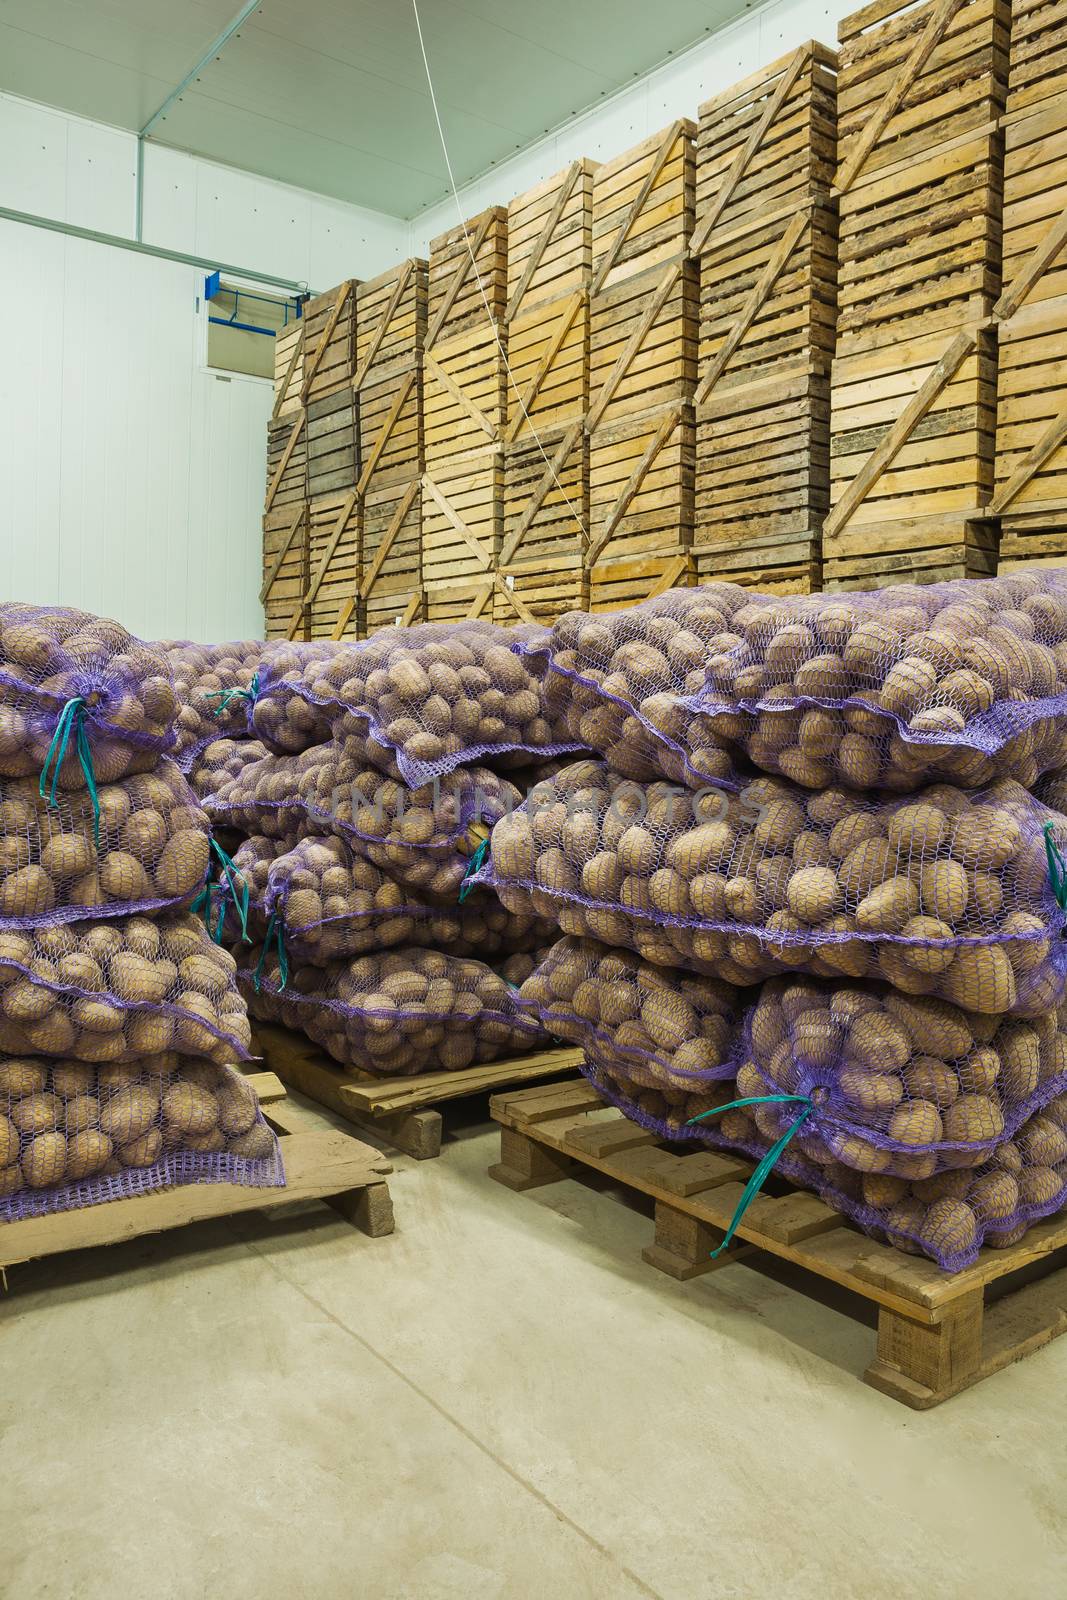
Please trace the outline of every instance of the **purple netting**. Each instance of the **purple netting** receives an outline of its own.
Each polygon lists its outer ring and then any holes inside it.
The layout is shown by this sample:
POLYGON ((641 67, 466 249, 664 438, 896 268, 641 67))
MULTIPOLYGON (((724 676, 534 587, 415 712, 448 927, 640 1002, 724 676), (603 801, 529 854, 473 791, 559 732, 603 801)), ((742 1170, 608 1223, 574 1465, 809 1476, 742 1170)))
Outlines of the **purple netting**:
POLYGON ((614 950, 589 939, 564 938, 556 943, 522 985, 521 1002, 548 1032, 587 1048, 608 1064, 616 1064, 637 1082, 654 1086, 662 1084, 687 1092, 706 1081, 734 1078, 744 1007, 751 997, 711 977, 692 977, 651 965, 624 951, 614 950))
POLYGON ((453 905, 472 855, 492 824, 519 803, 520 793, 510 782, 483 768, 460 769, 416 790, 359 763, 360 756, 345 743, 329 742, 292 757, 268 757, 244 770, 206 802, 213 820, 252 833, 289 841, 306 832, 336 835, 398 882, 417 892, 419 900, 453 905))
MULTIPOLYGON (((13 778, 41 774, 66 704, 74 701, 87 738, 97 783, 113 783, 135 771, 147 771, 172 744, 175 696, 166 659, 157 649, 134 638, 116 622, 69 608, 44 608, 10 602, 0 604, 0 773, 13 778)), ((73 730, 58 774, 58 787, 64 790, 84 789, 86 781, 73 730)))
MULTIPOLYGON (((533 915, 513 916, 492 897, 478 895, 448 907, 427 905, 338 837, 313 835, 289 842, 254 836, 241 844, 232 858, 240 880, 248 886, 250 911, 248 924, 252 939, 264 939, 270 918, 281 931, 290 957, 316 964, 366 952, 405 945, 446 948, 454 955, 485 957, 542 946, 555 934, 552 924, 533 915)), ((239 917, 222 873, 216 891, 228 900, 225 930, 231 942, 239 937, 239 917)))
POLYGON ((246 737, 252 682, 270 646, 260 641, 238 641, 221 644, 201 644, 190 641, 161 641, 155 646, 166 659, 173 678, 177 707, 174 758, 186 774, 206 746, 225 737, 246 737))
MULTIPOLYGON (((855 1170, 921 1180, 947 1169, 972 1167, 1067 1087, 1067 1007, 1025 1020, 971 1012, 932 997, 904 995, 884 985, 778 979, 765 984, 746 1024, 743 1062, 736 1074, 739 1096, 786 1094, 809 1097, 814 1107, 793 1143, 806 1158, 824 1166, 838 1161, 855 1170)), ((773 1143, 796 1118, 794 1104, 767 1104, 749 1112, 762 1135, 773 1143)))
POLYGON ((970 788, 1010 776, 1029 788, 1042 772, 1067 761, 1067 577, 1053 570, 847 595, 766 596, 726 583, 674 591, 620 613, 567 613, 556 622, 547 643, 518 646, 541 651, 556 675, 546 694, 549 716, 631 776, 646 777, 648 767, 693 785, 719 778, 723 751, 741 751, 756 765, 814 790, 833 784, 909 791, 939 777, 970 788))
POLYGON ((1067 846, 1067 822, 1007 779, 978 794, 939 784, 915 796, 864 801, 840 787, 813 794, 768 777, 752 781, 740 794, 625 781, 602 763, 583 760, 532 790, 521 808, 493 826, 490 861, 470 881, 493 884, 507 909, 555 918, 562 930, 630 949, 657 964, 707 972, 741 986, 793 968, 824 976, 882 977, 910 994, 936 994, 972 1010, 1032 1015, 1059 1002, 1067 975, 1066 919, 1050 884, 1046 828, 1054 845, 1067 846))
POLYGON ((0 1221, 10 1221, 130 1197, 183 1182, 224 1182, 279 1187, 285 1180, 277 1140, 263 1119, 252 1086, 231 1069, 167 1053, 130 1061, 127 1065, 101 1065, 0 1056, 0 1221))
POLYGON ((209 817, 213 814, 212 798, 225 783, 237 778, 245 769, 264 759, 268 753, 265 747, 259 740, 222 738, 214 740, 204 746, 192 761, 188 771, 188 781, 195 794, 200 798, 209 817))
POLYGON ((53 1056, 88 1062, 123 1062, 170 1050, 204 1056, 220 1064, 247 1057, 250 1037, 246 1008, 235 984, 236 965, 229 953, 213 944, 202 924, 190 915, 170 915, 154 919, 139 916, 0 933, 0 1051, 18 1055, 53 1056))
POLYGON ((260 675, 259 693, 252 710, 252 730, 272 749, 294 753, 324 739, 324 725, 345 736, 361 728, 367 740, 364 756, 417 788, 465 763, 494 760, 507 754, 527 762, 575 748, 574 741, 554 728, 546 712, 542 667, 536 648, 547 635, 541 628, 502 628, 486 622, 468 621, 457 624, 429 624, 403 629, 384 629, 360 644, 348 644, 323 660, 284 672, 272 661, 260 675), (532 652, 528 660, 512 648, 521 643, 532 652))
POLYGON ((41 797, 36 779, 0 779, 0 929, 43 926, 64 921, 178 907, 191 899, 205 879, 209 853, 209 822, 175 763, 162 757, 151 773, 139 774, 98 788, 98 817, 87 791, 58 794, 54 806, 41 797))
MULTIPOLYGON (((864 1232, 907 1253, 926 1255, 946 1271, 955 1272, 975 1263, 982 1248, 1006 1248, 1018 1242, 1034 1223, 1062 1209, 1067 1201, 1067 1096, 1062 1096, 1023 1126, 1016 1141, 1003 1143, 977 1168, 945 1172, 915 1181, 852 1171, 840 1162, 824 1169, 795 1152, 796 1138, 776 1161, 769 1187, 779 1179, 815 1191, 824 1202, 859 1225, 864 1232)), ((770 1145, 745 1111, 733 1110, 690 1126, 687 1120, 735 1097, 718 1085, 703 1094, 680 1098, 676 1091, 644 1088, 587 1056, 582 1072, 602 1096, 638 1124, 665 1139, 695 1141, 719 1150, 738 1151, 758 1161, 770 1145)))
POLYGON ((409 948, 380 955, 367 955, 322 967, 292 966, 283 990, 275 951, 249 950, 239 977, 253 1017, 297 1028, 323 1047, 337 1061, 380 1076, 411 1075, 438 1070, 449 1071, 546 1046, 546 1034, 521 1010, 516 993, 498 974, 480 962, 426 950, 409 948))

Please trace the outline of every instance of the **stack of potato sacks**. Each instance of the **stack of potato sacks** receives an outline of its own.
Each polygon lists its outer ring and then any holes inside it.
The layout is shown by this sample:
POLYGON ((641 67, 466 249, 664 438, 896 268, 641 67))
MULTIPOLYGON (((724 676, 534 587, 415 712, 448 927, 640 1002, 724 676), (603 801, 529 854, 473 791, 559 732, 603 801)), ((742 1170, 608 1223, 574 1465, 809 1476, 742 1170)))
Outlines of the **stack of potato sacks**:
MULTIPOLYGON (((211 918, 238 957, 240 983, 254 1017, 300 1029, 346 1067, 388 1075, 458 1068, 527 1050, 544 1042, 538 1023, 517 1005, 517 983, 532 970, 528 952, 551 941, 556 929, 532 912, 511 913, 484 889, 468 896, 465 881, 493 822, 520 803, 530 767, 559 749, 543 705, 544 667, 515 654, 513 631, 474 623, 385 630, 360 643, 260 647, 254 691, 245 697, 247 731, 263 753, 247 761, 239 739, 202 747, 193 781, 232 859, 219 869, 211 918)), ((221 701, 229 685, 219 683, 207 691, 221 701)))
POLYGON ((116 624, 79 611, 0 604, 0 1219, 8 1220, 135 1194, 173 1183, 211 1180, 275 1185, 284 1182, 276 1142, 260 1115, 253 1090, 227 1063, 248 1056, 249 1026, 232 958, 213 944, 188 908, 206 880, 210 847, 208 820, 168 751, 174 744, 175 693, 166 657, 116 624))
POLYGON ((492 830, 491 861, 479 874, 513 911, 552 916, 565 935, 523 986, 523 998, 548 1031, 583 1045, 588 1077, 630 1116, 670 1137, 700 1138, 759 1156, 778 1145, 777 1169, 881 1237, 956 1271, 985 1245, 1008 1245, 1067 1199, 1067 1008, 1064 1004, 1067 821, 1039 799, 1061 797, 1067 750, 1067 580, 1053 571, 843 596, 770 597, 722 583, 679 591, 621 613, 562 616, 547 643, 530 643, 547 665, 546 711, 560 732, 600 754, 561 769, 492 830))

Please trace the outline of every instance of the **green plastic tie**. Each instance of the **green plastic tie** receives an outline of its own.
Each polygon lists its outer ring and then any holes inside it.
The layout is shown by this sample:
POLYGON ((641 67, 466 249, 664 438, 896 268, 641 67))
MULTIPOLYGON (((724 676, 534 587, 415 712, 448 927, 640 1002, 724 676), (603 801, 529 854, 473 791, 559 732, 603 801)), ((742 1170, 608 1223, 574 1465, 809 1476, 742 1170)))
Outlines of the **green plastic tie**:
POLYGON ((283 990, 288 983, 288 960, 284 944, 284 932, 282 923, 277 920, 276 911, 272 911, 270 917, 262 951, 254 973, 253 981, 256 992, 260 992, 263 967, 273 938, 277 946, 279 974, 282 979, 278 989, 283 990))
MULTIPOLYGON (((223 876, 227 885, 241 924, 241 936, 243 942, 251 942, 247 928, 250 894, 248 883, 241 876, 232 859, 213 837, 209 842, 220 862, 223 876)), ((221 932, 216 937, 216 942, 220 942, 221 932)), ((223 918, 226 911, 223 906, 223 918)))
POLYGON ((489 849, 489 839, 485 838, 480 843, 470 859, 459 888, 458 897, 459 903, 463 903, 475 886, 472 880, 483 864, 489 849))
POLYGON ((84 724, 85 700, 79 696, 68 700, 62 708, 40 775, 39 794, 52 807, 58 806, 56 791, 61 769, 66 756, 72 730, 75 737, 75 750, 80 762, 93 809, 93 834, 97 850, 100 845, 100 808, 91 750, 84 724), (51 781, 49 785, 49 771, 51 767, 51 781))
POLYGON ((1043 828, 1050 883, 1056 901, 1061 910, 1067 910, 1067 864, 1053 837, 1054 822, 1048 821, 1043 828))
POLYGON ((749 1205, 759 1192, 780 1157, 794 1136, 815 1108, 813 1100, 806 1096, 783 1093, 739 1099, 688 1119, 691 1124, 730 1110, 758 1104, 797 1103, 804 1107, 794 1122, 764 1155, 752 1173, 738 1203, 728 1228, 720 1245, 710 1252, 711 1258, 717 1258, 728 1246, 749 1205))
POLYGON ((259 676, 257 672, 253 677, 248 688, 230 688, 222 690, 206 692, 205 698, 220 698, 220 703, 213 714, 217 719, 234 699, 242 699, 252 704, 258 696, 259 690, 259 676))

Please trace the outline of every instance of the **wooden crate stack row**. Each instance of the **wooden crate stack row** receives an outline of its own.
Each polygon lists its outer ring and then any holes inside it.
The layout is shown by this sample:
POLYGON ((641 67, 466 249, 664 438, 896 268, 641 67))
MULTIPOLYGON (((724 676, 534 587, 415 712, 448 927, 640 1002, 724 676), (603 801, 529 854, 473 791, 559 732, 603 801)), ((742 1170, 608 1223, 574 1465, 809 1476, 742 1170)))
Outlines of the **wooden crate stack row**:
POLYGON ((699 373, 696 391, 696 517, 693 554, 698 581, 722 578, 780 592, 807 593, 819 587, 821 526, 829 507, 829 376, 834 334, 836 287, 836 223, 831 196, 836 146, 836 57, 822 45, 811 42, 700 106, 696 158, 696 226, 689 245, 700 271, 699 373))
POLYGON ((837 336, 831 388, 831 511, 823 529, 824 587, 869 588, 892 582, 986 575, 996 570, 996 534, 987 509, 992 490, 996 375, 991 315, 1000 287, 1001 138, 999 125, 1007 79, 1008 0, 928 0, 917 6, 898 0, 878 0, 840 23, 838 114, 839 279, 837 336))
POLYGON ((566 610, 584 606, 588 597, 585 564, 589 511, 588 454, 585 423, 589 392, 589 288, 591 279, 593 162, 577 159, 562 172, 513 200, 508 209, 508 294, 504 316, 510 372, 504 440, 504 516, 493 611, 497 621, 551 621, 566 610))
POLYGON ((599 167, 593 176, 588 435, 590 500, 587 563, 590 608, 610 610, 692 580, 691 553, 694 513, 694 422, 692 401, 697 361, 697 274, 688 252, 695 207, 694 124, 681 119, 614 160, 599 167))
POLYGON ((423 358, 422 584, 424 620, 446 622, 469 616, 492 617, 502 530, 506 368, 504 348, 507 289, 507 213, 497 206, 431 240, 428 276, 428 318, 423 358))
POLYGON ((1013 0, 1008 93, 1004 124, 1003 293, 993 312, 999 326, 999 366, 994 499, 991 508, 1001 520, 1000 566, 1003 571, 1034 562, 1067 566, 1067 0, 1013 0))
POLYGON ((359 287, 357 295, 356 371, 354 381, 359 400, 361 469, 358 486, 362 517, 362 550, 357 585, 349 593, 358 597, 358 631, 362 637, 385 625, 411 623, 422 615, 422 509, 423 427, 422 363, 427 321, 427 262, 413 259, 359 287))

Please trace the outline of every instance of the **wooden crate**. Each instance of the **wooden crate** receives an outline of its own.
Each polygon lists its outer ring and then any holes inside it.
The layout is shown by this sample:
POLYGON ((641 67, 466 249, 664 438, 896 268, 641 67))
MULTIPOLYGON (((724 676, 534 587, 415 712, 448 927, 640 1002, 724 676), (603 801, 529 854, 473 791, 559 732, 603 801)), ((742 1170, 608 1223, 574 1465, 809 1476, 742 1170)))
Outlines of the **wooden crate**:
POLYGON ((304 333, 305 323, 302 315, 282 327, 275 336, 274 389, 274 403, 271 421, 292 420, 302 407, 304 333))
POLYGON ((227 1183, 190 1183, 137 1196, 4 1224, 0 1231, 0 1275, 23 1263, 55 1254, 142 1238, 191 1223, 253 1211, 263 1211, 320 1198, 355 1226, 374 1238, 394 1232, 392 1204, 386 1179, 393 1169, 379 1152, 339 1130, 295 1127, 282 1082, 272 1071, 246 1074, 258 1095, 266 1118, 279 1134, 286 1186, 269 1188, 227 1183))
POLYGON ((272 1025, 255 1023, 255 1037, 259 1051, 277 1076, 285 1083, 386 1142, 421 1160, 440 1155, 442 1130, 441 1105, 511 1085, 523 1084, 573 1070, 582 1052, 563 1047, 461 1069, 407 1077, 383 1078, 338 1065, 311 1041, 299 1033, 272 1025))
POLYGON ((435 623, 453 623, 468 620, 492 621, 494 617, 495 592, 504 581, 494 572, 487 572, 480 576, 428 585, 422 591, 422 620, 435 623))
POLYGON ((691 122, 679 121, 596 171, 593 182, 588 431, 592 434, 627 417, 669 403, 691 403, 696 377, 697 339, 697 276, 687 250, 694 220, 695 171, 693 147, 695 128, 691 122))
POLYGON ((1002 176, 998 120, 1003 110, 1007 60, 1008 0, 927 0, 919 6, 885 0, 845 18, 839 26, 838 167, 834 184, 840 206, 838 347, 846 353, 863 343, 880 324, 910 322, 940 316, 940 326, 956 330, 986 316, 999 289, 999 216, 1002 176))
POLYGON ((1067 18, 1066 0, 1016 0, 1013 13, 1005 137, 1003 263, 1004 291, 993 312, 999 324, 998 399, 994 497, 990 509, 1001 517, 1001 570, 1036 562, 1062 564, 1067 556, 1067 282, 1067 18))
POLYGON ((692 408, 676 402, 641 416, 628 416, 611 425, 598 428, 590 439, 589 470, 590 489, 589 540, 586 557, 589 569, 605 559, 638 557, 647 552, 689 548, 692 538, 694 514, 694 425, 692 408))
POLYGON ((488 318, 498 325, 503 319, 507 294, 507 208, 493 207, 431 239, 428 273, 428 323, 425 343, 427 347, 484 324, 488 318))
POLYGON ((267 436, 267 475, 264 514, 304 501, 307 497, 305 411, 301 409, 292 420, 268 423, 267 436))
POLYGON ((608 557, 597 562, 588 569, 588 609, 593 612, 607 612, 625 608, 656 597, 672 588, 691 587, 694 581, 692 551, 669 546, 663 550, 651 549, 645 554, 632 557, 608 557))
POLYGON ((661 1140, 607 1106, 589 1083, 572 1080, 494 1095, 490 1112, 501 1128, 500 1162, 489 1169, 491 1178, 520 1192, 595 1172, 629 1193, 647 1196, 654 1204, 654 1242, 641 1252, 646 1263, 681 1281, 730 1266, 741 1256, 758 1265, 761 1253, 799 1266, 814 1276, 809 1285, 791 1278, 790 1293, 812 1293, 815 1278, 847 1290, 878 1312, 877 1345, 863 1381, 913 1409, 927 1410, 1033 1352, 1067 1330, 1063 1308, 1067 1285, 1067 1215, 1038 1222, 1019 1243, 1004 1250, 983 1250, 976 1264, 955 1274, 870 1239, 814 1195, 771 1180, 786 1193, 757 1195, 746 1210, 729 1249, 713 1261, 709 1253, 720 1245, 754 1166, 746 1158, 661 1140))
POLYGON ((358 603, 362 553, 362 503, 354 488, 309 502, 308 513, 309 578, 302 604, 302 619, 311 638, 329 638, 356 637, 358 629, 358 603))
POLYGON ((263 519, 263 578, 259 598, 264 610, 266 639, 309 637, 303 602, 310 580, 307 501, 266 512, 263 519))
POLYGON ((359 594, 358 628, 362 637, 386 625, 409 624, 421 619, 422 592, 421 581, 421 481, 417 478, 402 488, 370 489, 363 502, 363 550, 359 594))
POLYGON ((305 431, 307 443, 307 493, 310 500, 354 488, 359 475, 359 449, 356 396, 350 386, 307 402, 305 431))
POLYGON ((422 416, 421 367, 427 315, 427 262, 412 259, 382 276, 361 285, 357 292, 357 328, 355 386, 358 394, 361 456, 361 492, 375 492, 408 484, 422 470, 422 416))
POLYGON ((427 587, 468 583, 473 579, 492 574, 499 554, 503 519, 503 474, 501 446, 493 444, 433 462, 428 458, 422 481, 422 580, 427 587))
POLYGON ((504 456, 504 511, 502 540, 496 566, 505 579, 506 591, 498 594, 498 611, 502 620, 514 620, 511 596, 530 608, 533 617, 543 622, 579 605, 585 591, 584 566, 589 513, 588 444, 581 416, 561 427, 544 430, 539 437, 510 445, 504 456))
POLYGON ((505 625, 532 621, 548 626, 567 611, 588 608, 588 578, 581 553, 561 551, 535 562, 519 563, 498 570, 494 593, 492 617, 495 622, 505 625))
POLYGON ((819 532, 817 525, 791 535, 780 531, 750 536, 735 544, 718 542, 704 544, 694 543, 691 554, 696 584, 724 581, 779 594, 807 594, 818 592, 822 586, 819 532))
POLYGON ((331 290, 308 301, 304 308, 304 341, 302 397, 305 405, 341 391, 352 390, 355 354, 356 295, 357 283, 353 280, 346 280, 331 290))

